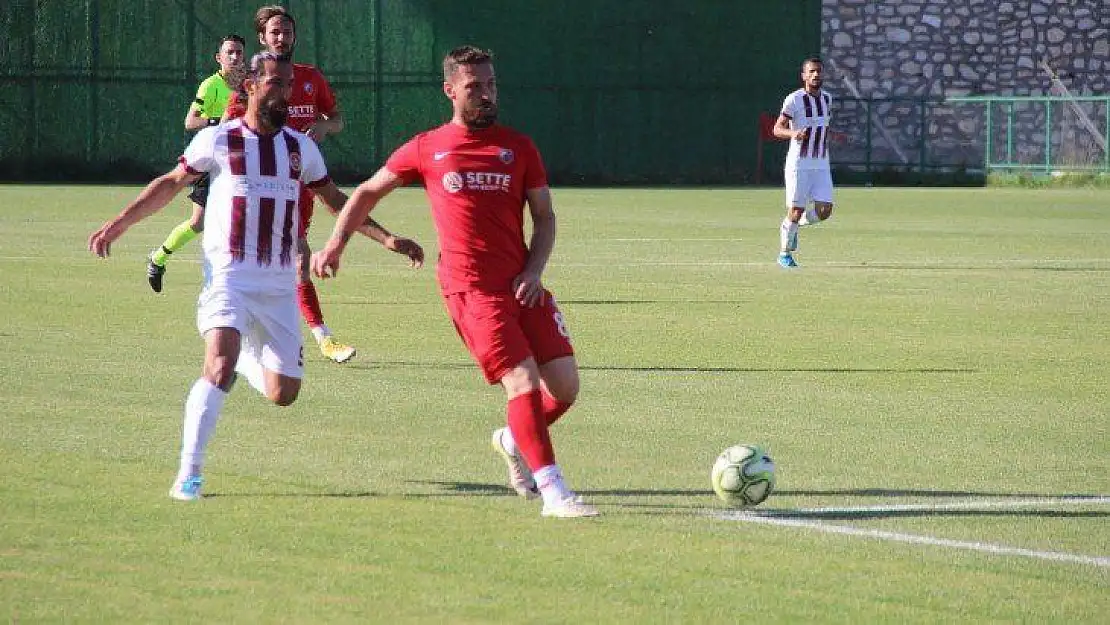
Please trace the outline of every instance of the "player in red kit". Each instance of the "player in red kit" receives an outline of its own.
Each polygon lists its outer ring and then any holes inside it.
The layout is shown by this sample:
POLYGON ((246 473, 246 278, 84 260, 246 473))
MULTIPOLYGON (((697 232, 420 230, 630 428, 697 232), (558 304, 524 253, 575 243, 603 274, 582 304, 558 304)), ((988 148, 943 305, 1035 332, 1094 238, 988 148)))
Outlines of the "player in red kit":
MULTIPOLYGON (((289 100, 288 126, 304 133, 319 144, 327 135, 340 132, 345 125, 336 98, 323 74, 315 66, 295 63, 292 95, 289 100)), ((318 343, 322 353, 335 362, 344 363, 356 354, 355 348, 341 343, 334 339, 324 320, 318 296, 308 270, 309 249, 306 237, 313 213, 313 195, 308 189, 302 189, 301 204, 300 245, 301 271, 297 284, 298 300, 302 315, 318 343)), ((283 6, 262 6, 255 15, 255 26, 260 42, 267 50, 285 58, 292 58, 296 40, 296 21, 283 6)), ((224 120, 241 116, 244 111, 240 95, 232 95, 224 120)))
POLYGON ((509 467, 511 486, 523 497, 543 496, 543 516, 570 518, 596 516, 599 510, 583 501, 566 486, 555 457, 548 429, 575 401, 579 387, 578 369, 565 320, 540 278, 554 248, 556 219, 543 163, 536 147, 526 135, 497 124, 497 91, 491 55, 473 46, 453 49, 444 60, 444 91, 453 106, 451 122, 416 136, 393 153, 384 166, 356 189, 342 209, 330 240, 312 259, 312 271, 323 279, 337 274, 342 253, 356 228, 384 196, 406 183, 422 182, 429 200, 441 250, 437 274, 445 304, 456 329, 489 383, 500 383, 507 395, 507 427, 495 430, 492 443, 509 467), (527 245, 524 238, 524 206, 528 206, 533 235, 527 245))

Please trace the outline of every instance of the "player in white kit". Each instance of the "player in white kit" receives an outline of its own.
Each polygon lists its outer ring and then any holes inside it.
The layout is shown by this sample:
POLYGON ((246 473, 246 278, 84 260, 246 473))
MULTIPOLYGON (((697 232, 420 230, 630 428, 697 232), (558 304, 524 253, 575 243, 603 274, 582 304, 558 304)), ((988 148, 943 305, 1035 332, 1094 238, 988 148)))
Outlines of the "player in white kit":
POLYGON ((798 267, 793 253, 798 249, 798 227, 817 223, 830 218, 833 208, 833 187, 829 163, 828 144, 834 133, 830 130, 832 96, 822 89, 822 62, 815 57, 803 61, 801 72, 802 87, 786 96, 773 130, 774 137, 791 141, 784 169, 787 213, 780 227, 780 252, 777 263, 785 268, 798 267), (813 206, 806 209, 811 201, 813 206))
MULTIPOLYGON (((347 198, 329 178, 324 160, 314 141, 284 125, 293 78, 292 63, 266 51, 252 58, 244 86, 249 96, 245 117, 201 130, 191 142, 174 170, 154 180, 117 216, 91 235, 88 248, 99 256, 108 256, 111 244, 136 222, 158 211, 205 172, 212 177, 204 227, 204 285, 198 301, 197 326, 206 343, 203 374, 194 384, 186 400, 180 468, 169 494, 180 501, 200 499, 206 445, 215 428, 222 406, 238 373, 276 405, 289 406, 298 397, 303 373, 302 337, 296 293, 299 183, 303 183, 337 213, 347 198)), ((423 253, 414 242, 394 237, 370 221, 359 230, 394 251, 408 255, 415 265, 423 253)))

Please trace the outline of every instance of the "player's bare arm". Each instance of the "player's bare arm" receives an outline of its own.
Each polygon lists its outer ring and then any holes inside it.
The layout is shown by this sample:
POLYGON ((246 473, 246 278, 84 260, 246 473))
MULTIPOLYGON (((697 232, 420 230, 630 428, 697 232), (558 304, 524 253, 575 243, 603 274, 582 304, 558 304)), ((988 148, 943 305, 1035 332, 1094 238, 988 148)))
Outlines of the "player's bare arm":
POLYGON ((790 117, 780 114, 776 121, 772 132, 775 137, 784 140, 793 140, 802 141, 808 132, 808 128, 802 128, 795 130, 790 129, 790 117))
POLYGON ((179 164, 175 169, 151 181, 130 204, 125 207, 121 213, 104 224, 88 238, 88 249, 100 257, 110 256, 110 245, 118 239, 134 224, 162 209, 182 190, 199 178, 199 174, 190 173, 184 164, 179 164))
POLYGON ((209 125, 209 119, 201 115, 200 111, 190 107, 184 122, 185 129, 189 131, 197 131, 206 127, 209 125))
POLYGON ((359 185, 347 200, 340 211, 332 234, 323 249, 312 255, 311 266, 313 274, 323 279, 337 275, 340 258, 353 233, 366 224, 369 214, 380 200, 403 184, 403 180, 394 173, 383 167, 370 178, 359 185))
MULTIPOLYGON (((377 242, 387 249, 394 252, 408 257, 412 267, 417 268, 423 266, 424 254, 422 247, 413 240, 395 235, 368 215, 364 222, 356 231, 377 242)), ((334 183, 330 182, 312 190, 330 212, 336 216, 340 215, 342 208, 349 199, 334 183)))
POLYGON ((513 288, 516 299, 525 307, 530 307, 543 304, 544 295, 542 281, 542 274, 553 252, 556 235, 557 224, 549 187, 545 186, 526 190, 526 197, 533 225, 533 231, 529 246, 528 256, 523 271, 514 279, 513 288))

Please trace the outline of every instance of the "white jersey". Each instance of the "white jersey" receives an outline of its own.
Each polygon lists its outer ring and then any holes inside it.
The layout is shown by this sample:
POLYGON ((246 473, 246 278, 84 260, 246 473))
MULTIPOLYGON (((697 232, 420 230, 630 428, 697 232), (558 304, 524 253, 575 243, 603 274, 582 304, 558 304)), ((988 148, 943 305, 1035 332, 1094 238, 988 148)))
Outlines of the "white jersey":
POLYGON ((301 182, 313 188, 328 182, 326 166, 317 145, 304 134, 285 127, 273 135, 261 136, 250 130, 241 118, 201 130, 190 143, 180 161, 192 173, 208 172, 212 180, 205 213, 203 245, 206 285, 219 284, 260 291, 295 288, 297 245, 299 234, 299 194, 301 182))
POLYGON ((832 98, 826 91, 820 89, 818 96, 812 96, 803 89, 798 89, 787 96, 783 103, 781 114, 790 120, 791 130, 806 128, 810 129, 805 139, 801 141, 790 141, 789 150, 784 168, 789 171, 806 170, 829 170, 828 145, 832 98))

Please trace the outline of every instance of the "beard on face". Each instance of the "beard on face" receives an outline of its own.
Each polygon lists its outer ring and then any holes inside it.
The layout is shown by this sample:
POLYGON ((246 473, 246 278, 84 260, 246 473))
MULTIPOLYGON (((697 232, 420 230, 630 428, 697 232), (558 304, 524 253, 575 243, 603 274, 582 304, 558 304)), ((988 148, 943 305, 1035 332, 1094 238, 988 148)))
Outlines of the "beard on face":
POLYGON ((295 48, 295 44, 292 44, 286 47, 286 51, 283 53, 278 53, 277 55, 280 60, 288 62, 292 62, 292 59, 295 48))
POLYGON ((487 102, 475 107, 468 107, 463 114, 463 120, 466 125, 471 128, 481 129, 490 127, 496 122, 498 114, 498 108, 496 104, 491 102, 487 102))
POLYGON ((273 102, 265 103, 260 109, 259 113, 263 121, 272 128, 277 129, 285 125, 288 115, 288 105, 284 102, 273 102))

